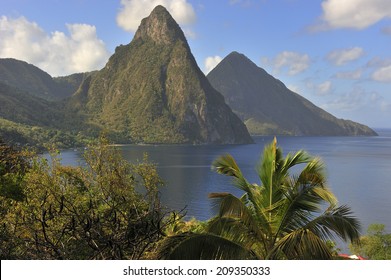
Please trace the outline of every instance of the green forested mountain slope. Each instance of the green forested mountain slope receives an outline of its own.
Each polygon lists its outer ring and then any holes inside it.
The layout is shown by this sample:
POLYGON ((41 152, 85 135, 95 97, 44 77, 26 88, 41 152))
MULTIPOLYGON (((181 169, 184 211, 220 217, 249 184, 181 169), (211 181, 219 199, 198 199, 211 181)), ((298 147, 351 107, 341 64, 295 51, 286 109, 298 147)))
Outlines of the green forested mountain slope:
POLYGON ((55 126, 61 118, 61 114, 58 109, 55 103, 30 95, 29 93, 0 82, 0 117, 11 121, 30 125, 34 125, 55 126))
POLYGON ((105 129, 126 141, 141 143, 250 143, 252 140, 243 124, 225 103, 223 96, 213 88, 197 65, 182 31, 178 25, 164 7, 158 6, 152 12, 149 17, 143 19, 139 28, 130 44, 117 47, 114 54, 103 69, 87 79, 71 99, 68 107, 74 114, 87 119, 88 124, 105 129))
POLYGON ((207 76, 212 85, 223 94, 227 103, 233 110, 245 123, 251 134, 272 134, 295 135, 375 135, 377 134, 367 126, 351 121, 339 119, 333 116, 304 98, 288 89, 283 83, 267 73, 264 69, 260 68, 242 54, 233 52, 221 61, 207 76))
MULTIPOLYGON (((58 147, 67 147, 81 145, 87 139, 87 133, 73 130, 69 124, 71 121, 66 121, 63 105, 59 102, 48 101, 29 94, 29 93, 0 82, 0 137, 6 141, 15 144, 25 145, 27 144, 42 148, 45 144, 54 144, 58 147)), ((73 124, 75 123, 75 119, 71 118, 73 124)))
POLYGON ((79 86, 82 80, 86 74, 75 74, 65 77, 53 78, 47 73, 35 66, 19 60, 7 58, 0 59, 0 82, 27 92, 32 95, 47 100, 60 100, 71 96, 79 86))
POLYGON ((226 57, 206 78, 197 65, 182 30, 163 6, 157 6, 148 17, 143 19, 133 39, 129 44, 118 46, 104 68, 99 71, 54 78, 33 65, 14 59, 0 59, 0 136, 8 141, 41 146, 45 143, 54 143, 61 147, 66 147, 83 144, 104 131, 115 143, 251 143, 252 139, 246 128, 253 134, 318 135, 376 135, 374 131, 366 126, 350 121, 338 119, 287 88, 284 84, 267 73, 244 56, 235 52, 226 57))

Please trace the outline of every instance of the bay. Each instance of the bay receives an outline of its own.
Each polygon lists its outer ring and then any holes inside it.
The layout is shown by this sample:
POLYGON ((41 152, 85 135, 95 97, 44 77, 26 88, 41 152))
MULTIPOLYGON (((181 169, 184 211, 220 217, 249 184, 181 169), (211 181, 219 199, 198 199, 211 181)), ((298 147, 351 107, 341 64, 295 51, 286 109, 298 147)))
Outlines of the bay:
MULTIPOLYGON (((312 155, 321 157, 326 165, 328 184, 336 195, 340 205, 344 204, 349 205, 361 222, 364 234, 371 223, 381 223, 386 225, 386 230, 391 233, 391 130, 378 130, 379 137, 277 137, 278 145, 283 149, 284 154, 304 149, 312 155)), ((125 159, 134 162, 143 158, 143 154, 147 153, 151 161, 155 162, 158 166, 159 173, 167 185, 161 189, 161 200, 169 209, 186 211, 188 218, 193 217, 202 220, 210 219, 215 213, 215 206, 212 200, 207 198, 210 192, 230 192, 241 196, 241 191, 232 186, 230 179, 211 170, 211 164, 218 156, 228 153, 234 157, 248 180, 253 183, 260 183, 254 168, 259 162, 264 146, 272 141, 273 137, 267 136, 253 137, 256 143, 249 145, 159 145, 125 145, 119 147, 125 159)), ((81 158, 81 151, 75 150, 67 150, 62 152, 62 163, 72 165, 78 164, 81 158)))

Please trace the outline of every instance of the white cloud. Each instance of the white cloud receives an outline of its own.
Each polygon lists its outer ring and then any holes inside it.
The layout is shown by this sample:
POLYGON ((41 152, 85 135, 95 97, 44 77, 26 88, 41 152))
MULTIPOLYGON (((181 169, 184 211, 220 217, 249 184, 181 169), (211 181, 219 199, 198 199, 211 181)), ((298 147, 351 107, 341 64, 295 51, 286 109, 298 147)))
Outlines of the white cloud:
POLYGON ((197 34, 194 31, 187 27, 183 27, 181 28, 185 35, 187 39, 195 39, 197 38, 197 34))
POLYGON ((361 108, 367 104, 370 104, 369 100, 371 99, 370 94, 361 88, 353 88, 355 89, 346 94, 340 95, 336 98, 320 106, 322 108, 327 111, 329 110, 336 111, 350 111, 357 110, 361 108))
POLYGON ((36 23, 29 21, 23 17, 13 19, 3 16, 0 19, 0 57, 6 58, 7 57, 19 59, 33 64, 54 76, 72 74, 70 73, 90 71, 98 69, 102 67, 108 59, 109 55, 104 43, 97 36, 95 26, 84 24, 67 24, 69 35, 58 31, 48 34, 36 23))
POLYGON ((337 97, 320 106, 322 109, 338 112, 343 112, 341 111, 350 112, 355 111, 360 113, 365 112, 387 112, 391 107, 389 102, 379 93, 375 91, 369 91, 359 86, 354 86, 350 92, 340 95, 333 95, 337 97))
POLYGON ((331 28, 335 29, 340 28, 345 28, 364 29, 386 18, 391 18, 391 1, 387 0, 324 0, 321 5, 323 10, 322 20, 325 24, 327 28, 331 28))
POLYGON ((372 79, 376 81, 385 82, 391 82, 391 65, 389 65, 387 66, 381 67, 375 71, 372 75, 372 79))
POLYGON ((206 58, 204 63, 205 65, 205 75, 209 73, 212 70, 222 61, 222 57, 218 56, 211 56, 206 58))
POLYGON ((290 84, 291 85, 287 85, 287 88, 293 92, 300 94, 301 93, 301 89, 300 87, 296 85, 290 84))
POLYGON ((354 85, 350 92, 344 92, 344 94, 335 94, 330 96, 331 98, 322 104, 320 107, 336 116, 341 118, 350 119, 375 127, 387 127, 389 124, 389 120, 391 116, 391 104, 388 98, 385 99, 386 93, 383 94, 373 90, 366 89, 358 85, 354 85))
POLYGON ((284 68, 288 68, 288 74, 292 76, 300 73, 304 71, 308 68, 309 68, 311 61, 309 55, 295 52, 288 51, 284 51, 276 56, 275 58, 270 60, 271 59, 264 58, 263 61, 269 64, 272 64, 275 70, 279 71, 284 68))
POLYGON ((317 86, 318 94, 321 95, 326 95, 331 92, 332 86, 332 82, 330 81, 326 81, 322 83, 317 86))
POLYGON ((346 63, 354 61, 360 58, 364 55, 364 51, 362 48, 358 47, 354 47, 352 48, 340 50, 336 50, 331 52, 327 55, 327 59, 334 64, 338 66, 346 64, 346 63))
POLYGON ((362 76, 362 69, 358 69, 354 71, 352 71, 340 72, 335 74, 335 77, 339 79, 344 79, 357 80, 361 78, 362 76))
POLYGON ((326 81, 322 83, 318 84, 313 83, 310 79, 305 83, 305 86, 309 91, 318 96, 324 96, 331 95, 333 89, 333 85, 331 81, 326 81))
POLYGON ((177 22, 181 25, 186 25, 194 23, 196 19, 196 15, 192 6, 187 0, 121 0, 122 7, 117 16, 117 24, 126 31, 135 32, 140 24, 141 20, 149 15, 152 10, 158 5, 164 6, 170 13, 177 22))

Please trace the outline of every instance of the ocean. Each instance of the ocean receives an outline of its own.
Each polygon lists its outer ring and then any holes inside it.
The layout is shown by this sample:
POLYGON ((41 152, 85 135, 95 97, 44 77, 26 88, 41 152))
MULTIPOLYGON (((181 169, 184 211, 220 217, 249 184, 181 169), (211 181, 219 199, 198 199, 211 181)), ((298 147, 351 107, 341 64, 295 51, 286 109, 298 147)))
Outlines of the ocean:
MULTIPOLYGON (((325 164, 327 173, 328 183, 338 199, 340 205, 346 204, 351 207, 355 215, 361 222, 364 234, 369 224, 375 223, 385 224, 387 232, 391 232, 391 129, 378 129, 379 137, 289 137, 283 136, 277 137, 278 145, 283 149, 284 154, 304 149, 312 155, 321 157, 325 164)), ((126 160, 135 161, 143 158, 143 153, 148 153, 149 159, 157 164, 159 173, 167 185, 161 189, 161 198, 166 208, 174 210, 184 210, 189 218, 194 217, 201 220, 207 220, 215 214, 216 208, 212 200, 208 199, 208 194, 212 192, 230 192, 240 196, 241 192, 231 184, 230 178, 216 173, 211 170, 211 164, 218 156, 228 153, 234 157, 245 176, 252 183, 260 183, 254 167, 259 163, 264 146, 272 141, 273 137, 269 136, 255 136, 255 144, 245 145, 127 145, 118 146, 126 160)), ((75 150, 66 150, 62 152, 62 163, 73 165, 78 164, 81 158, 81 151, 75 150)))

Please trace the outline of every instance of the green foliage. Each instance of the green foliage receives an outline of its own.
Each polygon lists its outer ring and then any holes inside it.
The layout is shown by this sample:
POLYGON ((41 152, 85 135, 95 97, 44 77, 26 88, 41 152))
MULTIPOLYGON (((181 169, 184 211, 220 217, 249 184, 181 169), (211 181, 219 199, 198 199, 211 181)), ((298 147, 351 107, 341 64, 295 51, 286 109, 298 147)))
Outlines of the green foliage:
POLYGON ((24 198, 23 189, 23 179, 25 174, 30 167, 29 158, 33 155, 27 151, 21 151, 17 150, 3 142, 3 141, 0 137, 0 196, 20 201, 24 198))
POLYGON ((245 124, 247 128, 251 135, 292 135, 292 132, 287 131, 275 124, 271 122, 261 121, 255 119, 255 118, 251 118, 244 121, 245 124))
POLYGON ((359 235, 359 223, 346 205, 338 207, 336 198, 326 184, 323 165, 319 158, 314 158, 302 151, 283 157, 282 150, 277 147, 276 138, 271 144, 265 147, 263 157, 257 169, 261 184, 250 184, 242 173, 233 157, 229 155, 222 156, 213 163, 213 168, 219 173, 232 177, 234 185, 245 193, 242 197, 237 197, 229 193, 213 193, 209 196, 218 202, 220 207, 218 215, 209 221, 206 232, 199 234, 194 234, 175 236, 168 238, 161 251, 160 256, 164 258, 232 258, 232 254, 221 255, 219 252, 226 250, 239 253, 243 258, 272 259, 332 259, 335 255, 335 251, 328 241, 338 237, 344 240, 358 241, 359 235), (294 167, 304 165, 299 174, 291 175, 290 170, 294 167), (197 247, 198 256, 193 252, 187 253, 193 247, 197 247), (208 246, 200 248, 201 244, 208 246), (209 245, 214 242, 214 246, 209 245))
POLYGON ((108 136, 118 143, 249 143, 253 142, 244 125, 231 111, 220 94, 213 89, 197 65, 180 27, 162 6, 152 12, 150 16, 143 21, 130 44, 117 47, 115 53, 102 70, 92 73, 82 73, 54 79, 34 66, 15 60, 0 60, 0 103, 4 104, 0 109, 0 118, 19 124, 17 128, 4 129, 0 123, 0 131, 3 135, 18 138, 19 142, 33 144, 54 143, 60 147, 69 147, 81 140, 97 137, 101 131, 106 131, 108 136), (32 136, 44 140, 36 142, 26 130, 25 126, 38 128, 32 136), (56 132, 55 137, 46 137, 51 132, 56 132), (22 73, 22 77, 18 77, 18 73, 22 73))
POLYGON ((0 241, 2 246, 1 259, 137 259, 148 258, 154 248, 154 244, 163 236, 163 229, 170 219, 165 218, 159 198, 159 189, 163 184, 156 170, 156 166, 145 159, 137 164, 131 164, 121 158, 120 153, 103 139, 98 145, 89 147, 84 157, 86 165, 78 167, 64 166, 60 164, 58 153, 54 152, 50 161, 39 158, 34 158, 29 169, 23 178, 23 190, 25 197, 21 202, 5 197, 0 198, 4 210, 1 217, 2 228, 0 241))
POLYGON ((106 66, 92 77, 88 87, 71 97, 70 103, 77 104, 79 109, 77 113, 86 117, 86 122, 107 130, 109 135, 114 135, 123 142, 142 143, 206 143, 210 142, 251 143, 252 140, 242 122, 236 117, 225 103, 221 95, 212 88, 198 67, 184 36, 179 26, 164 8, 160 7, 154 10, 149 17, 143 20, 131 43, 127 45, 117 47, 113 56, 111 56, 106 66))
POLYGON ((99 135, 96 128, 85 122, 83 117, 68 109, 66 105, 68 101, 63 100, 59 100, 65 97, 69 96, 78 88, 82 81, 94 73, 77 74, 54 79, 36 67, 23 62, 11 59, 0 59, 0 105, 0 137, 15 144, 36 146, 41 149, 47 144, 53 144, 60 148, 73 147, 87 144, 88 140, 99 135))
POLYGON ((84 146, 92 141, 92 136, 87 134, 89 132, 72 132, 46 127, 28 125, 15 122, 0 118, 0 137, 19 146, 32 146, 41 150, 45 149, 48 146, 55 146, 58 148, 64 148, 84 146))
POLYGON ((167 106, 164 94, 165 90, 165 68, 170 59, 170 46, 157 46, 153 41, 146 41, 141 44, 135 41, 129 45, 118 47, 115 54, 110 58, 108 65, 93 78, 89 90, 89 98, 86 106, 86 110, 91 122, 107 130, 109 135, 113 135, 122 142, 145 143, 182 143, 186 140, 179 130, 177 125, 178 119, 173 118, 167 106), (108 79, 111 83, 105 83, 108 79))
POLYGON ((83 74, 75 74, 68 77, 70 78, 64 77, 55 80, 47 73, 35 66, 19 60, 6 58, 7 59, 0 59, 0 82, 4 81, 7 84, 20 90, 27 92, 33 96, 46 100, 59 100, 70 96, 74 92, 74 88, 77 87, 77 81, 80 80, 83 74))
POLYGON ((89 76, 94 74, 96 72, 88 72, 84 73, 80 73, 72 74, 68 76, 56 77, 52 79, 55 83, 58 91, 62 92, 63 97, 67 97, 71 96, 71 94, 75 93, 84 80, 89 76))
POLYGON ((13 121, 30 125, 55 126, 56 122, 61 116, 56 103, 47 101, 43 99, 33 96, 26 91, 23 91, 16 87, 10 86, 0 80, 0 101, 2 105, 0 108, 0 117, 13 121))
POLYGON ((178 214, 180 213, 173 212, 170 217, 171 223, 165 230, 165 234, 168 236, 174 236, 180 234, 189 232, 194 233, 201 233, 205 231, 207 227, 207 222, 200 221, 194 218, 194 217, 189 220, 184 220, 185 216, 178 214))
POLYGON ((33 96, 29 93, 8 85, 0 81, 0 102, 3 106, 0 106, 0 137, 14 144, 35 146, 41 149, 47 144, 55 145, 59 148, 74 147, 86 144, 91 136, 89 132, 90 127, 82 122, 80 118, 76 115, 66 117, 66 112, 64 112, 64 105, 59 102, 50 102, 40 98, 33 96))
POLYGON ((31 152, 17 150, 3 142, 0 137, 0 221, 1 219, 0 228, 0 258, 3 259, 7 257, 11 258, 13 257, 12 250, 17 246, 17 242, 13 238, 13 233, 5 222, 4 218, 8 213, 9 209, 12 209, 16 201, 22 201, 25 199, 24 188, 24 177, 30 166, 30 159, 32 156, 31 152))
POLYGON ((357 255, 360 255, 372 260, 391 260, 391 234, 385 232, 385 224, 372 224, 368 227, 367 234, 360 238, 360 243, 356 244, 351 244, 350 248, 353 253, 357 255))
POLYGON ((165 240, 157 256, 159 259, 184 260, 191 260, 198 259, 202 260, 206 259, 225 260, 233 260, 242 259, 240 260, 256 259, 256 255, 252 252, 247 250, 239 244, 232 242, 225 238, 208 233, 200 233, 196 234, 189 232, 173 236, 165 240))

